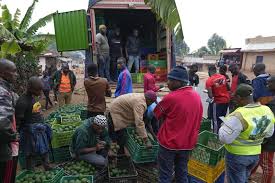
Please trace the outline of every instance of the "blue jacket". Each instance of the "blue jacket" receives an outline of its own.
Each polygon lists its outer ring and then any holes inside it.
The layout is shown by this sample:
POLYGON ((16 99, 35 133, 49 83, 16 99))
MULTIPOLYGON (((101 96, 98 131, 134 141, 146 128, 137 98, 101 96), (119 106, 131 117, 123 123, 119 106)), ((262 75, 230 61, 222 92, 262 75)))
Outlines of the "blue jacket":
POLYGON ((267 87, 267 79, 271 76, 267 74, 262 74, 256 77, 256 78, 252 80, 252 86, 254 90, 253 95, 254 100, 257 101, 261 101, 263 97, 265 98, 270 97, 272 96, 272 92, 269 91, 267 87))
POLYGON ((125 68, 119 75, 116 89, 115 93, 115 97, 117 97, 124 94, 131 93, 133 92, 132 85, 132 80, 131 75, 127 68, 125 68))

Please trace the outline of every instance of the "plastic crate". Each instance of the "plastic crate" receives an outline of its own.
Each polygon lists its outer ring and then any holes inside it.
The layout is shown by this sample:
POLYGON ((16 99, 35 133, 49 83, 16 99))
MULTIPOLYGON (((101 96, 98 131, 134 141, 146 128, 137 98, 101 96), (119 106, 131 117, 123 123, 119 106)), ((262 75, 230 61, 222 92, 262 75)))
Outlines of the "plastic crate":
MULTIPOLYGON (((51 171, 57 171, 57 172, 54 177, 55 178, 50 179, 52 180, 42 181, 42 183, 59 183, 60 181, 60 180, 64 174, 63 170, 61 169, 55 169, 51 171)), ((23 178, 29 174, 33 174, 36 172, 26 170, 22 172, 17 176, 16 177, 16 182, 19 182, 17 181, 23 178)))
POLYGON ((167 68, 167 61, 165 60, 150 60, 149 62, 148 60, 148 65, 153 65, 157 68, 167 68))
POLYGON ((110 166, 110 162, 109 160, 108 169, 108 173, 109 183, 137 183, 137 175, 138 175, 134 165, 131 159, 132 158, 130 158, 126 156, 120 156, 122 157, 117 157, 117 167, 121 168, 122 169, 126 169, 128 173, 128 175, 127 176, 123 176, 113 177, 110 175, 110 170, 111 170, 110 166))
POLYGON ((97 183, 108 183, 108 170, 109 169, 105 168, 103 169, 97 173, 94 177, 94 182, 97 183))
POLYGON ((155 162, 157 158, 158 150, 159 146, 158 143, 149 136, 147 137, 151 140, 152 146, 151 150, 150 148, 149 150, 146 146, 142 146, 136 143, 130 134, 130 131, 135 129, 130 127, 131 128, 127 128, 127 137, 128 135, 127 147, 132 158, 135 163, 146 163, 155 162))
POLYGON ((157 165, 154 163, 147 163, 145 164, 135 164, 136 169, 138 173, 138 181, 144 183, 158 183, 159 172, 158 171, 157 165))
MULTIPOLYGON (((71 141, 73 135, 75 130, 70 130, 72 131, 57 132, 53 131, 52 142, 51 140, 52 148, 58 148, 70 145, 71 141)), ((74 123, 76 124, 71 124, 67 126, 72 126, 76 127, 80 125, 82 123, 74 123)), ((56 124, 51 127, 53 128, 61 126, 63 127, 67 125, 62 125, 56 124)))
POLYGON ((218 135, 207 131, 204 131, 199 134, 199 136, 198 143, 197 143, 195 148, 193 149, 191 157, 194 159, 195 159, 200 162, 213 166, 216 166, 225 156, 225 150, 224 146, 219 140, 219 139, 218 135), (212 146, 213 145, 217 145, 217 148, 210 147, 210 142, 212 146))
MULTIPOLYGON (((59 164, 58 167, 63 169, 65 174, 69 176, 78 176, 87 175, 94 176, 94 178, 97 178, 97 175, 101 175, 101 171, 94 166, 83 160, 78 161, 76 160, 72 160, 74 161, 69 161, 59 164), (75 164, 76 163, 80 163, 78 162, 83 162, 84 164, 83 166, 88 169, 84 169, 86 170, 86 172, 81 174, 81 171, 77 170, 77 172, 69 172, 66 168, 67 165, 75 164), (93 166, 91 167, 95 168, 95 172, 94 175, 91 171, 91 168, 87 166, 93 166), (90 173, 85 173, 88 172, 90 173)), ((76 170, 75 168, 74 170, 76 170)))
POLYGON ((65 116, 61 116, 61 124, 74 123, 81 122, 81 120, 80 115, 67 115, 65 116))
POLYGON ((211 131, 211 120, 204 118, 203 117, 202 123, 201 121, 200 132, 202 132, 206 130, 207 131, 211 131))
POLYGON ((220 161, 215 167, 210 166, 197 161, 192 159, 190 159, 188 163, 188 173, 193 176, 207 183, 212 183, 216 181, 225 170, 225 160, 220 161))
POLYGON ((142 84, 144 81, 144 73, 131 73, 132 81, 133 83, 137 83, 142 84))
MULTIPOLYGON (((90 181, 89 183, 93 183, 94 181, 93 180, 93 176, 63 176, 60 181, 60 183, 64 183, 65 181, 69 181, 68 182, 72 180, 75 180, 85 178, 90 181)), ((89 182, 85 182, 87 183, 89 182)))
MULTIPOLYGON (((21 169, 25 169, 26 167, 25 168, 26 162, 25 157, 23 153, 21 152, 19 152, 18 158, 19 164, 21 169)), ((37 156, 34 158, 34 162, 35 164, 33 165, 38 166, 42 164, 42 162, 41 157, 37 156)), ((51 163, 53 160, 52 154, 53 153, 49 152, 49 159, 51 163)))
MULTIPOLYGON (((188 175, 188 179, 189 183, 205 183, 205 181, 203 181, 191 175, 188 175)), ((220 176, 214 183, 224 183, 225 179, 225 173, 222 173, 220 176)))
POLYGON ((64 146, 66 147, 54 148, 52 149, 53 159, 54 162, 58 163, 70 160, 71 158, 70 152, 69 150, 69 146, 64 146))

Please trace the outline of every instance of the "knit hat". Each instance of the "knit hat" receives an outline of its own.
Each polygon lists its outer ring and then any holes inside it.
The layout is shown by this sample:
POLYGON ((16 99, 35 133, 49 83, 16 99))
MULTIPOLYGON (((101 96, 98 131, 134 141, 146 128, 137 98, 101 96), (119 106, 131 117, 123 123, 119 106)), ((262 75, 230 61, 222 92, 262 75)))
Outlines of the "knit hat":
POLYGON ((148 100, 149 99, 154 102, 157 100, 157 96, 155 92, 151 90, 149 90, 145 92, 145 96, 148 100))
POLYGON ((189 82, 189 81, 188 73, 185 67, 181 66, 177 66, 173 68, 168 75, 168 79, 171 79, 180 81, 189 82))
POLYGON ((253 89, 250 85, 246 84, 240 84, 237 89, 235 93, 235 96, 240 96, 238 97, 244 98, 250 96, 254 95, 253 94, 253 89))
POLYGON ((99 25, 99 30, 100 30, 104 28, 106 29, 107 27, 106 26, 102 24, 103 25, 99 25))
POLYGON ((94 119, 94 122, 96 125, 104 127, 107 126, 107 120, 105 116, 101 115, 97 115, 94 119))

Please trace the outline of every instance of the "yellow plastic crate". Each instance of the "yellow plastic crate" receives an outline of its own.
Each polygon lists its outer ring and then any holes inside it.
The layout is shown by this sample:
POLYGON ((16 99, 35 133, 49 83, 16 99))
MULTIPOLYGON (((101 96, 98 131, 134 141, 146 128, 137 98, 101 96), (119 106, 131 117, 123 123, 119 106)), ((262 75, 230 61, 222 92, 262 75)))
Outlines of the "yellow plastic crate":
POLYGON ((224 159, 219 162, 215 167, 207 165, 195 160, 191 159, 190 159, 188 163, 188 173, 193 176, 207 183, 211 183, 215 182, 224 171, 225 169, 225 161, 224 159))

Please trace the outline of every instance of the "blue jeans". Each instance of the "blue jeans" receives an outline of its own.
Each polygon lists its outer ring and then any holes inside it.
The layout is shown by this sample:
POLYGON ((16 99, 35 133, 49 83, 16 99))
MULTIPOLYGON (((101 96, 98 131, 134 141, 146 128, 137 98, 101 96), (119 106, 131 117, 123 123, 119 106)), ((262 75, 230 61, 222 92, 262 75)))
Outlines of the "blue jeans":
POLYGON ((246 155, 248 156, 242 155, 235 155, 228 152, 227 151, 225 159, 226 163, 226 168, 227 182, 230 183, 248 183, 248 179, 252 170, 257 164, 259 160, 259 155, 246 155))
POLYGON ((104 77, 107 78, 108 81, 112 80, 110 78, 110 56, 108 55, 102 55, 98 57, 98 63, 99 71, 99 75, 100 77, 104 77))
POLYGON ((189 158, 189 152, 191 151, 179 150, 180 151, 174 150, 170 150, 160 146, 159 149, 158 159, 159 163, 159 183, 172 183, 173 173, 175 171, 175 175, 176 181, 178 183, 188 183, 188 171, 187 166, 189 158), (174 171, 173 170, 174 167, 174 171))
POLYGON ((139 63, 140 57, 139 56, 135 56, 129 55, 128 65, 128 69, 130 73, 132 68, 133 62, 135 65, 135 73, 138 73, 139 71, 139 63))

